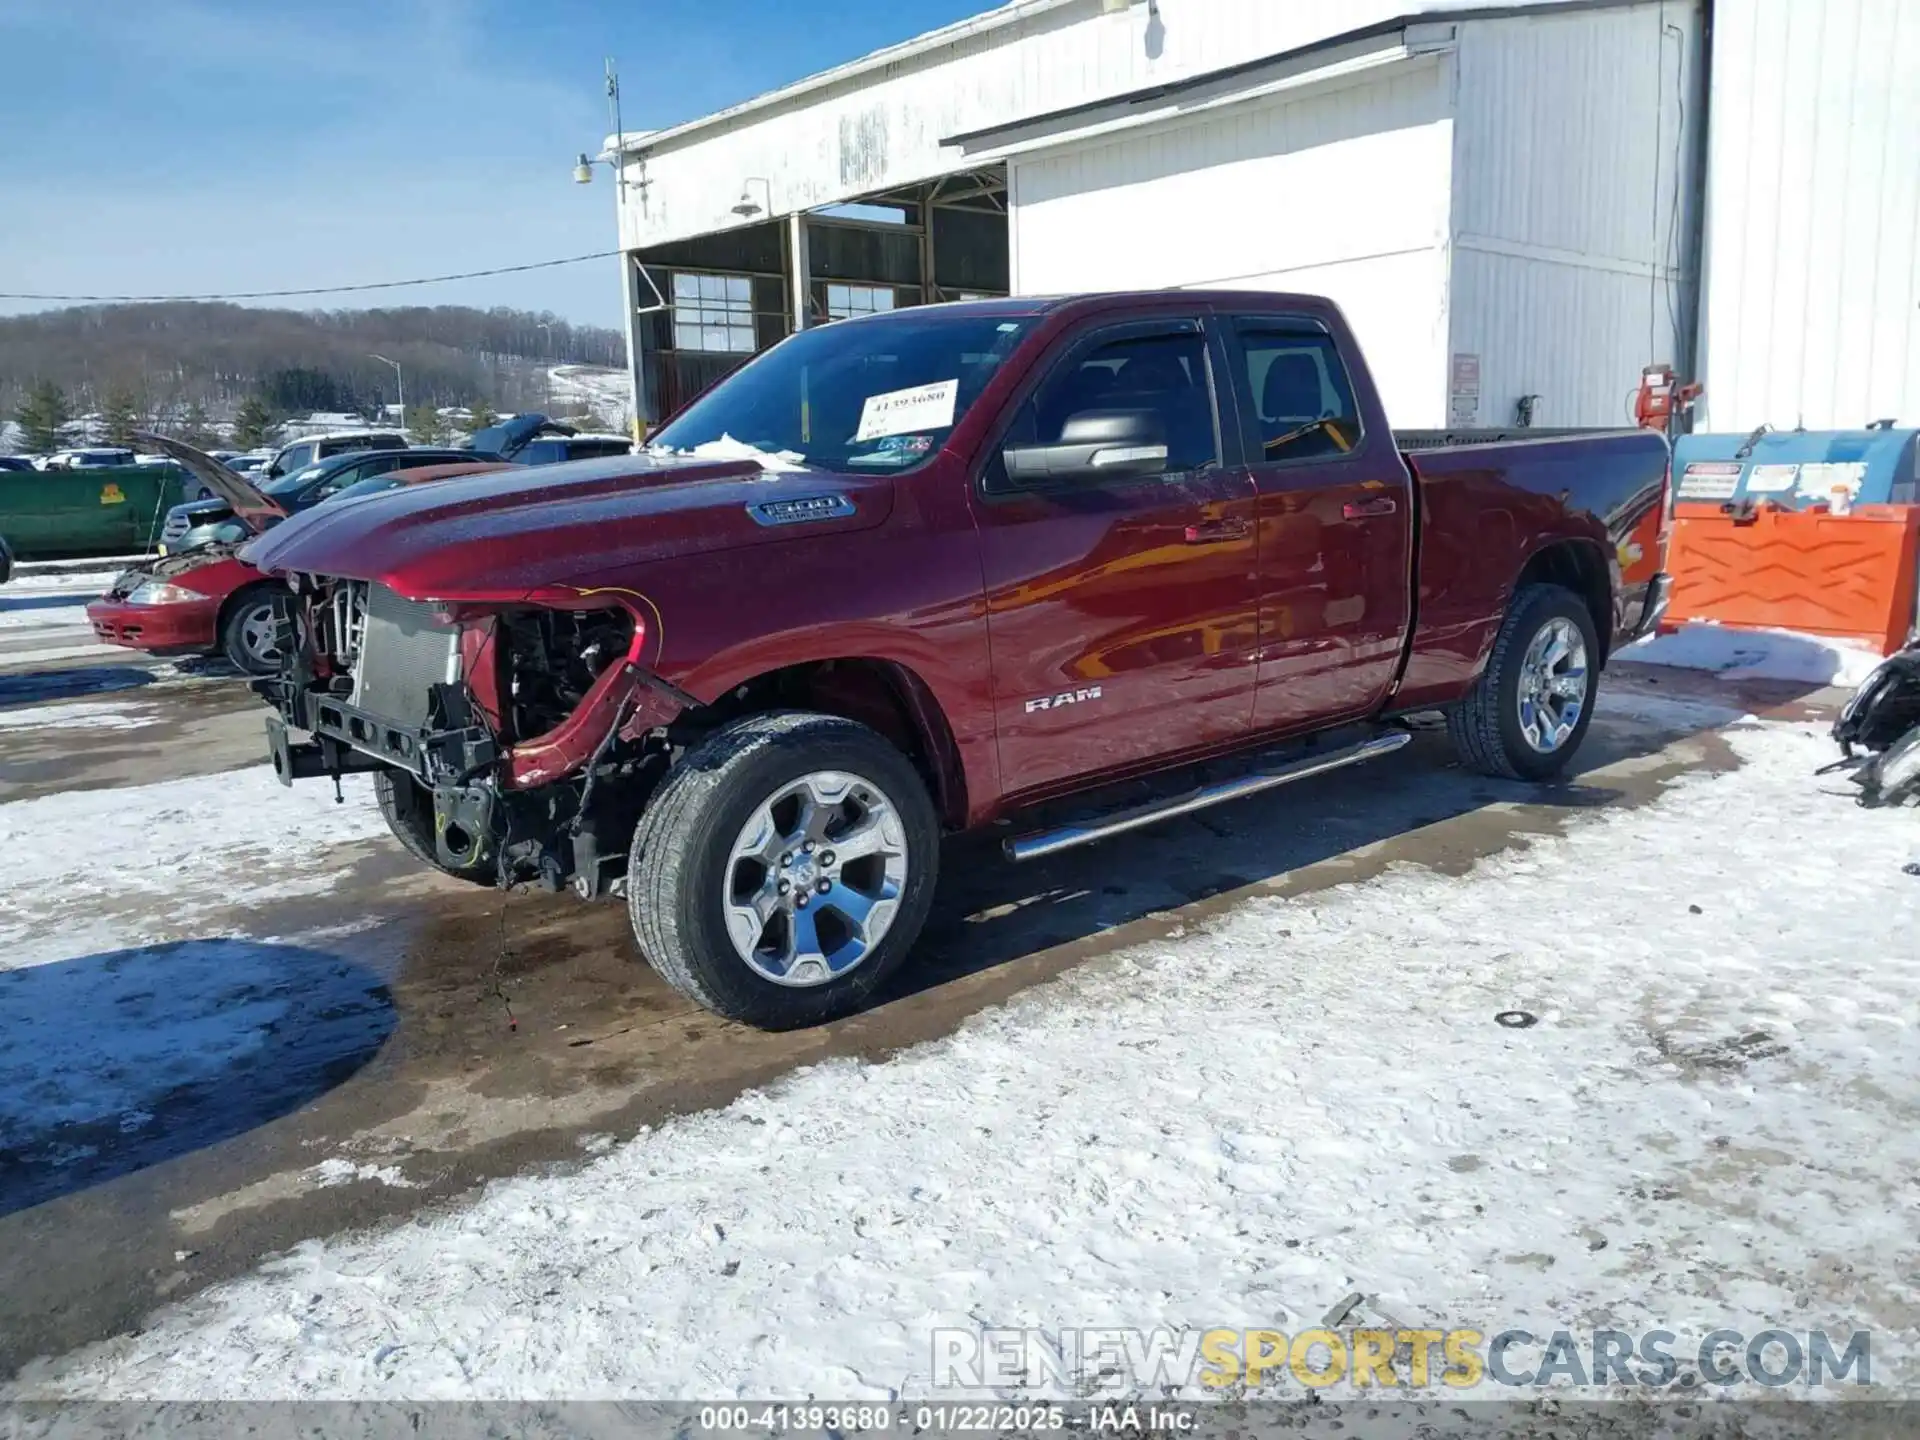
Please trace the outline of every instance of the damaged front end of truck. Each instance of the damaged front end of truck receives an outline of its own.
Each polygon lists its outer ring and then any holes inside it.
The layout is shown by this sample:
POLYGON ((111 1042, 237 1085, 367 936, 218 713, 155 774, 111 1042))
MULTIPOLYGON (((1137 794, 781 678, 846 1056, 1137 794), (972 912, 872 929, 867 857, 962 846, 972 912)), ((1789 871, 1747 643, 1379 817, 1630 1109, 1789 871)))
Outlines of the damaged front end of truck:
POLYGON ((642 806, 670 762, 667 722, 695 702, 642 664, 649 637, 647 602, 637 593, 556 587, 515 595, 410 600, 379 582, 293 573, 277 606, 282 673, 255 684, 277 713, 268 726, 272 762, 281 781, 384 771, 383 805, 403 840, 448 873, 502 885, 530 880, 556 891, 570 884, 584 899, 603 894, 624 854, 642 806))

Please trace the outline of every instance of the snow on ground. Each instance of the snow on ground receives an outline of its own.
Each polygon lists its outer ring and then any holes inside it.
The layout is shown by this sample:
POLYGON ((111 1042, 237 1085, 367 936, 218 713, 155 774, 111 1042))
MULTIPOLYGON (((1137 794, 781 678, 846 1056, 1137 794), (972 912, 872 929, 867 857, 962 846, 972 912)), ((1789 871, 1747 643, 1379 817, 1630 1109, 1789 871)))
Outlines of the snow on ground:
POLYGON ((1689 622, 1670 634, 1651 636, 1620 652, 1620 658, 1644 663, 1700 669, 1717 673, 1720 678, 1734 680, 1761 678, 1814 683, 1851 688, 1859 685, 1884 657, 1865 643, 1782 630, 1755 630, 1689 622))
POLYGON ((0 588, 0 606, 19 597, 69 594, 91 598, 105 592, 124 571, 147 557, 127 557, 117 560, 102 560, 97 568, 84 570, 36 571, 31 564, 17 566, 11 580, 0 588))
POLYGON ((1920 1167, 1920 880, 1900 868, 1920 852, 1913 812, 1865 811, 1815 769, 1833 755, 1814 727, 1748 723, 1726 733, 1740 768, 1685 776, 1650 808, 1601 812, 1455 878, 1408 866, 1331 892, 1251 901, 1193 930, 1126 951, 881 1065, 839 1060, 613 1148, 575 1172, 504 1180, 473 1201, 384 1231, 309 1242, 256 1273, 159 1314, 144 1332, 28 1369, 14 1394, 53 1397, 926 1396, 934 1326, 1309 1327, 1352 1291, 1402 1322, 1499 1328, 1658 1327, 1697 1337, 1714 1328, 1873 1328, 1873 1379, 1911 1390, 1920 1320, 1920 1235, 1912 1177, 1920 1167), (1516 1010, 1538 1023, 1505 1029, 1493 1017, 1516 1010))
POLYGON ((0 732, 85 729, 128 730, 159 723, 160 717, 154 714, 129 714, 125 707, 108 703, 75 703, 64 705, 0 708, 0 732))
POLYGON ((0 804, 0 850, 9 860, 0 877, 0 971, 143 941, 175 938, 216 911, 326 891, 339 879, 339 864, 322 860, 332 846, 387 834, 366 776, 347 776, 345 805, 335 805, 330 786, 282 787, 263 764, 213 777, 196 777, 131 787, 59 793, 0 804))
POLYGON ((326 1088, 314 1074, 339 1056, 372 1052, 391 1030, 391 1007, 378 992, 381 981, 363 968, 310 948, 250 940, 202 939, 169 944, 80 951, 55 961, 0 969, 0 1146, 9 1163, 0 1173, 0 1214, 58 1189, 62 1175, 100 1153, 88 1128, 106 1124, 134 1140, 113 1140, 114 1160, 130 1169, 128 1148, 150 1147, 172 1153, 190 1147, 176 1131, 225 1119, 232 1133, 263 1122, 326 1088), (288 1102, 257 1114, 259 1101, 284 1091, 295 1068, 302 1072, 288 1102))
POLYGON ((548 372, 548 384, 554 408, 562 411, 578 406, 588 409, 598 421, 614 432, 625 432, 631 410, 631 379, 623 369, 567 364, 551 367, 548 372))
MULTIPOLYGON (((335 846, 387 833, 364 777, 349 777, 348 804, 336 806, 327 787, 284 788, 261 766, 225 774, 0 803, 0 1016, 0 1215, 249 1129, 303 1104, 376 1052, 395 1023, 384 976, 334 952, 321 932, 281 937, 235 934, 229 909, 328 891, 346 869, 335 846)), ((42 710, 71 718, 111 707, 76 705, 42 710)), ((315 1172, 314 1184, 338 1183, 349 1176, 315 1172)), ((0 710, 0 721, 35 713, 0 710)), ((360 923, 351 915, 330 934, 360 923)))
POLYGON ((117 572, 22 577, 0 587, 0 630, 79 626, 86 630, 85 605, 107 591, 117 576, 117 572))
POLYGON ((107 590, 119 573, 117 569, 63 574, 20 574, 0 588, 0 666, 17 668, 82 658, 124 656, 126 652, 96 641, 84 610, 87 603, 107 590))

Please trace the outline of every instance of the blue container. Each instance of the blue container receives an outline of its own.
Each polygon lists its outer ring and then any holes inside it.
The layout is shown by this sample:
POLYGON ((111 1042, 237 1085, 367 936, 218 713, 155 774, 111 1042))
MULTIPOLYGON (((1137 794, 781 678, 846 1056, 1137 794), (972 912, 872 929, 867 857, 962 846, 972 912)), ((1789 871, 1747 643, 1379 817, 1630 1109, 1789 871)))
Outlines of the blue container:
POLYGON ((1920 428, 1880 428, 1834 431, 1768 431, 1758 435, 1710 433, 1687 434, 1674 441, 1673 462, 1675 497, 1680 502, 1772 502, 1796 510, 1832 500, 1836 488, 1845 491, 1850 505, 1920 502, 1920 428))

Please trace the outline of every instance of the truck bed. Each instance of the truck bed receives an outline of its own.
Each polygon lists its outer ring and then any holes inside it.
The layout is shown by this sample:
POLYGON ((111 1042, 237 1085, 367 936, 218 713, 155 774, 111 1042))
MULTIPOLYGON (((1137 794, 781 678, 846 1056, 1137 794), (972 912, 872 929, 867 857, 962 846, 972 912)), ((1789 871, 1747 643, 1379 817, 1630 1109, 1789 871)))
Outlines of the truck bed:
POLYGON ((1587 586, 1564 574, 1539 576, 1611 597, 1612 615, 1596 615, 1596 627, 1609 649, 1634 631, 1649 605, 1662 551, 1660 538, 1669 520, 1668 487, 1670 448, 1664 435, 1646 430, 1395 431, 1417 485, 1419 525, 1415 629, 1397 702, 1409 706, 1448 699, 1478 675, 1513 591, 1531 578, 1528 566, 1546 537, 1575 540, 1593 570, 1587 586))

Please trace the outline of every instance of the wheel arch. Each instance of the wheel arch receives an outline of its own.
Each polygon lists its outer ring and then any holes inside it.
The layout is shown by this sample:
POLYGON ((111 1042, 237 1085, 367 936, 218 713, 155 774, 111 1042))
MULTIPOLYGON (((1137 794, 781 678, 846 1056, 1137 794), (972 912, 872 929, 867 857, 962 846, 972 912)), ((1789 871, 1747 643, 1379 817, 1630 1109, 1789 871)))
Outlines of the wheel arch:
POLYGON ((269 576, 262 575, 256 579, 250 579, 236 586, 220 601, 215 620, 216 637, 221 636, 228 621, 245 598, 258 591, 274 589, 276 582, 269 576))
POLYGON ((784 708, 808 709, 854 721, 876 731, 908 757, 926 785, 944 827, 962 829, 968 817, 968 787, 966 771, 953 727, 933 688, 917 668, 897 659, 863 655, 847 655, 808 660, 736 679, 698 714, 698 720, 722 723, 750 714, 784 708))
POLYGON ((1581 597, 1593 622, 1603 667, 1609 658, 1615 629, 1615 589, 1613 571, 1603 547, 1588 539, 1571 537, 1551 540, 1529 556, 1515 582, 1511 595, 1519 595, 1528 585, 1544 583, 1560 585, 1581 597))

